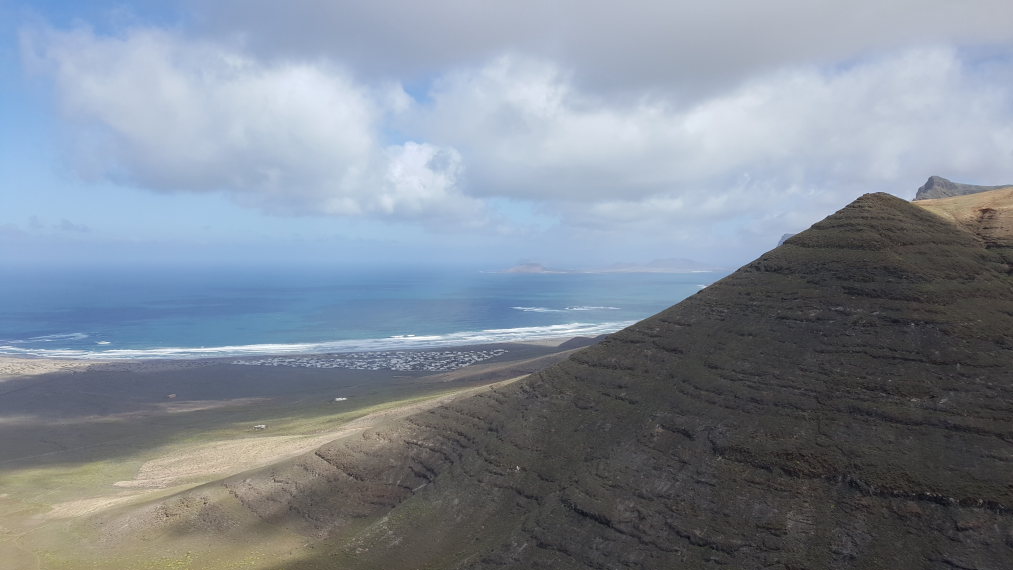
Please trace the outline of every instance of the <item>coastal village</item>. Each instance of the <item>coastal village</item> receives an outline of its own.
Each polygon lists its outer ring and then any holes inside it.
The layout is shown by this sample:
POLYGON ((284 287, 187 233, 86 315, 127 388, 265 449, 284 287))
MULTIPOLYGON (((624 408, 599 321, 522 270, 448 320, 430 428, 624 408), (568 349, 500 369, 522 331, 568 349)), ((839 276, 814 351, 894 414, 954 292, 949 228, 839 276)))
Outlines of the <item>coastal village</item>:
POLYGON ((314 368, 336 368, 358 370, 374 370, 441 372, 454 370, 506 354, 508 350, 503 349, 485 350, 406 351, 385 351, 316 355, 282 356, 234 360, 232 364, 243 365, 301 367, 314 368))

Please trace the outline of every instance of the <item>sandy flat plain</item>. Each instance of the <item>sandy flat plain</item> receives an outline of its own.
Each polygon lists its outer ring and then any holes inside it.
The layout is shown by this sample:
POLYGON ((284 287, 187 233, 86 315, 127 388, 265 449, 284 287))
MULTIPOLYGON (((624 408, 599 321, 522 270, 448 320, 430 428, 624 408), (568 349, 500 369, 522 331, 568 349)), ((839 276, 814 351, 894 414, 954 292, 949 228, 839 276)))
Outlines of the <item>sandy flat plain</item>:
MULTIPOLYGON (((326 369, 298 367, 236 365, 232 359, 173 361, 89 361, 0 358, 0 558, 19 569, 135 567, 139 559, 126 552, 121 562, 81 558, 75 541, 87 536, 88 520, 116 509, 127 509, 252 469, 259 468, 306 453, 334 439, 354 435, 383 422, 526 375, 566 356, 574 345, 560 345, 562 340, 455 348, 455 350, 507 350, 500 356, 450 372, 326 369)), ((155 568, 233 567, 206 557, 188 561, 175 559, 143 566, 155 568)))
POLYGON ((6 357, 0 356, 0 382, 14 378, 64 371, 84 370, 95 363, 93 362, 78 360, 38 359, 6 357))

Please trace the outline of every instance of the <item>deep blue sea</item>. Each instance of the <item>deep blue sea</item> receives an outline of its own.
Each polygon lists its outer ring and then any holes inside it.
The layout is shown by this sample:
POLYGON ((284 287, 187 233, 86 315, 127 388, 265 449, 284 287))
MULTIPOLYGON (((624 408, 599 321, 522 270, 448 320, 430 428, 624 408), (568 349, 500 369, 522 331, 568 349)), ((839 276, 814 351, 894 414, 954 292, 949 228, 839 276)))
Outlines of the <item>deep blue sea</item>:
POLYGON ((509 274, 457 268, 282 268, 244 268, 22 269, 0 280, 0 355, 89 358, 175 358, 422 348, 608 333, 620 329, 684 299, 725 275, 720 273, 662 274, 509 274))

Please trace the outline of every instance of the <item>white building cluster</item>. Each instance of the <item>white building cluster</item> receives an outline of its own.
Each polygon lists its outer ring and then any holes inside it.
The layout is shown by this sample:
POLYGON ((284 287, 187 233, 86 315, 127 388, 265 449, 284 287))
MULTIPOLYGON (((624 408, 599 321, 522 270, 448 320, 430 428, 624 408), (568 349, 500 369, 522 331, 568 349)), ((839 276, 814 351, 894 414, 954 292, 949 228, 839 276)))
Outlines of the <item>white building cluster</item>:
POLYGON ((281 356, 236 360, 231 363, 242 365, 279 366, 319 368, 335 368, 359 370, 379 370, 439 372, 453 370, 506 354, 508 350, 500 349, 487 350, 407 351, 392 351, 349 353, 330 355, 281 356))

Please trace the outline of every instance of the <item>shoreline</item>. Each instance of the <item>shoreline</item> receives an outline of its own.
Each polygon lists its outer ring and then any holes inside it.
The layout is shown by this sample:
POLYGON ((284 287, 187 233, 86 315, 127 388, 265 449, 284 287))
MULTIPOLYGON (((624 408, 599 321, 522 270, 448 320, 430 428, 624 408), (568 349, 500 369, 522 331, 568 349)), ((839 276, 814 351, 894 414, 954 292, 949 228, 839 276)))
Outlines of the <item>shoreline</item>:
MULTIPOLYGON (((253 365, 288 366, 350 369, 342 366, 316 366, 301 364, 274 364, 253 361, 288 360, 309 362, 318 361, 348 360, 349 355, 389 355, 409 353, 473 353, 503 350, 508 354, 511 346, 524 346, 550 348, 558 348, 567 343, 590 345, 606 335, 599 335, 594 337, 575 336, 523 339, 498 342, 392 348, 386 349, 313 352, 269 352, 232 355, 160 357, 83 358, 0 354, 0 382, 16 378, 60 372, 72 373, 93 370, 126 370, 138 372, 169 370, 221 365, 253 365)), ((465 365, 475 364, 501 356, 497 354, 465 365)), ((448 371, 456 368, 428 370, 432 372, 448 371)), ((400 369, 378 367, 373 370, 386 369, 396 371, 400 369)))
POLYGON ((453 332, 443 334, 399 335, 386 337, 346 339, 327 341, 200 346, 185 346, 157 345, 135 348, 118 348, 114 345, 76 347, 72 344, 53 348, 25 348, 21 346, 0 345, 0 358, 35 360, 39 359, 69 361, 104 362, 122 362, 148 360, 167 360, 232 359, 268 356, 403 351, 448 349, 453 350, 461 347, 517 343, 528 344, 544 342, 550 343, 577 337, 594 338, 613 333, 635 324, 636 320, 576 323, 540 326, 453 332))

